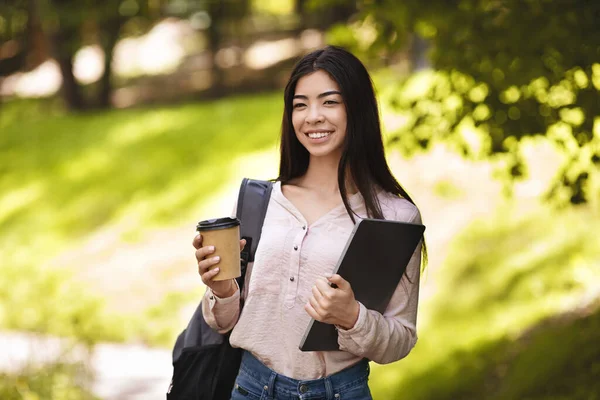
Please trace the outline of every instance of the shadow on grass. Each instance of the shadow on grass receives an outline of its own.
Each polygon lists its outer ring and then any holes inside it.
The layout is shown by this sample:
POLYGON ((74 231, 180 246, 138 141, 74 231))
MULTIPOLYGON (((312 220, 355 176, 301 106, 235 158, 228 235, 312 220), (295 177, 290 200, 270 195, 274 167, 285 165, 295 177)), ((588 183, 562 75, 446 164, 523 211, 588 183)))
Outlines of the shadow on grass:
POLYGON ((600 398, 600 342, 597 335, 600 330, 600 308, 586 315, 567 314, 540 322, 516 340, 506 338, 482 344, 467 351, 458 351, 449 355, 447 364, 434 365, 419 375, 410 378, 404 382, 403 387, 411 388, 409 393, 396 392, 393 399, 429 399, 434 400, 480 399, 501 400, 530 399, 528 400, 554 399, 587 400, 600 398))
POLYGON ((589 235, 600 228, 594 212, 587 207, 565 211, 539 210, 522 218, 505 217, 504 213, 473 225, 457 238, 443 267, 435 272, 439 291, 420 307, 419 343, 407 358, 393 365, 374 368, 372 383, 376 398, 424 400, 467 399, 519 400, 524 399, 600 399, 600 386, 595 381, 600 365, 600 344, 597 339, 600 320, 598 308, 584 315, 564 313, 560 310, 576 309, 584 296, 597 296, 600 258, 600 239, 589 235))
POLYGON ((449 321, 453 317, 464 318, 465 314, 475 310, 477 314, 490 313, 509 304, 530 303, 543 296, 551 296, 576 290, 580 283, 575 271, 587 262, 600 259, 600 240, 589 235, 596 225, 592 225, 593 212, 580 209, 561 213, 545 210, 523 218, 491 219, 483 224, 476 224, 468 228, 456 241, 442 272, 446 281, 437 295, 439 302, 432 310, 432 319, 449 321), (452 298, 451 304, 443 300, 452 298))
POLYGON ((221 100, 213 103, 191 104, 170 108, 113 111, 101 113, 54 116, 45 119, 15 120, 3 127, 3 133, 0 138, 0 186, 0 202, 4 207, 0 214, 0 230, 8 235, 23 235, 32 230, 56 233, 66 241, 94 230, 115 219, 134 213, 132 220, 140 224, 163 224, 184 221, 190 205, 199 204, 226 183, 231 173, 231 162, 244 154, 274 146, 277 142, 281 111, 277 95, 262 95, 221 100))

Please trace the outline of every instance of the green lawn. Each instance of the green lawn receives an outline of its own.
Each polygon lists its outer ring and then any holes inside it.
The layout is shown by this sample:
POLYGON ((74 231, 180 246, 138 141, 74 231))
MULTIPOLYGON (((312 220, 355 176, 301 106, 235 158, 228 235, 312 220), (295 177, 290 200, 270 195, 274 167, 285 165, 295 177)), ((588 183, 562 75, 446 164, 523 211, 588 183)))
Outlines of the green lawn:
POLYGON ((440 270, 434 274, 439 289, 434 297, 422 303, 419 324, 419 340, 413 352, 405 359, 395 364, 375 367, 372 382, 375 398, 435 400, 454 399, 578 399, 600 399, 600 342, 597 337, 600 323, 600 237, 591 233, 600 231, 598 213, 587 208, 559 212, 543 209, 517 218, 515 208, 504 208, 494 217, 475 223, 454 241, 451 252, 440 270))
POLYGON ((127 340, 144 334, 143 341, 165 345, 172 341, 172 325, 168 333, 145 330, 141 321, 146 320, 152 327, 157 320, 172 317, 162 325, 173 321, 175 306, 189 300, 189 294, 176 293, 168 296, 161 305, 154 305, 138 318, 108 314, 102 298, 87 293, 87 289, 69 279, 70 272, 48 268, 48 262, 67 249, 74 249, 93 233, 103 228, 118 226, 123 240, 136 241, 146 232, 195 220, 198 207, 235 176, 234 161, 256 151, 275 148, 278 143, 281 109, 279 93, 226 99, 220 101, 143 109, 135 109, 66 116, 50 103, 27 101, 4 104, 0 120, 0 255, 0 328, 22 329, 78 336, 90 342, 98 340, 127 340))

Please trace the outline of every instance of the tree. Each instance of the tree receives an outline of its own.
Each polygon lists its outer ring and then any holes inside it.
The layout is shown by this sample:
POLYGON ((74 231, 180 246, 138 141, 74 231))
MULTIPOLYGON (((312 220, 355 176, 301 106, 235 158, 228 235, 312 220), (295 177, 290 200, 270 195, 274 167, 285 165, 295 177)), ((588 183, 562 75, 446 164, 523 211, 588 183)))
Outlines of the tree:
POLYGON ((36 67, 47 58, 47 49, 44 45, 43 40, 43 33, 39 13, 37 9, 35 0, 12 0, 5 3, 0 3, 0 77, 4 77, 22 70, 30 70, 36 67))
MULTIPOLYGON (((562 149, 567 159, 559 177, 548 193, 549 197, 577 204, 585 202, 600 195, 590 183, 592 175, 596 176, 600 165, 600 70, 600 3, 592 0, 555 1, 549 0, 462 0, 454 2, 435 0, 424 2, 417 0, 359 1, 360 14, 353 18, 368 25, 375 34, 366 51, 372 57, 386 57, 398 49, 409 47, 415 35, 427 40, 430 46, 429 58, 436 72, 414 74, 400 83, 397 95, 392 101, 398 110, 407 115, 408 121, 393 139, 404 149, 425 148, 438 141, 447 141, 467 154, 505 155, 508 160, 507 171, 513 178, 524 174, 524 166, 518 154, 518 146, 524 138, 543 135, 562 149), (479 137, 465 135, 465 126, 479 137)), ((355 45, 358 39, 350 37, 344 44, 355 45)))
MULTIPOLYGON (((51 56, 58 62, 63 80, 61 93, 69 110, 77 111, 92 108, 109 108, 112 89, 112 71, 111 64, 116 43, 124 35, 123 28, 133 21, 137 26, 137 33, 142 33, 164 17, 171 16, 186 18, 197 11, 205 11, 210 15, 211 23, 207 32, 210 52, 214 58, 224 39, 232 35, 231 30, 239 31, 240 22, 247 16, 251 9, 249 0, 208 0, 200 2, 191 0, 170 1, 166 0, 153 1, 149 0, 11 0, 0 6, 3 15, 7 15, 6 29, 2 29, 4 19, 0 20, 0 36, 4 40, 14 42, 18 51, 9 58, 0 58, 0 76, 5 76, 15 72, 37 66, 27 61, 34 52, 41 53, 32 46, 37 33, 45 39, 45 48, 50 49, 51 56), (73 72, 74 56, 81 47, 90 44, 99 44, 104 53, 104 70, 93 96, 77 82, 73 72)), ((212 74, 215 94, 219 94, 222 84, 222 70, 213 62, 212 74)), ((48 57, 47 53, 40 61, 48 57)))

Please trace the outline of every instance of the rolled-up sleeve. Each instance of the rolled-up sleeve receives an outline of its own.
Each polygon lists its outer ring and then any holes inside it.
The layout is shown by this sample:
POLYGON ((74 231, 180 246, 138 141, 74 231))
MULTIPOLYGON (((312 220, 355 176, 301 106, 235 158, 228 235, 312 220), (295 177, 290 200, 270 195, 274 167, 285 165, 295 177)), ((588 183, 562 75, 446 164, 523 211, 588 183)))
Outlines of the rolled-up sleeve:
POLYGON ((239 287, 232 296, 225 298, 220 298, 214 294, 210 288, 207 289, 202 302, 202 312, 205 320, 208 325, 220 333, 225 333, 233 329, 238 319, 240 311, 240 292, 239 287))
MULTIPOLYGON (((363 304, 359 303, 359 317, 353 328, 346 330, 338 328, 338 343, 341 350, 346 351, 360 357, 365 357, 377 363, 382 364, 390 363, 406 357, 415 345, 417 340, 416 326, 420 278, 422 242, 420 242, 410 260, 406 271, 396 289, 387 308, 382 314, 376 311, 367 309, 363 304)), ((421 223, 421 218, 417 208, 410 222, 415 223, 421 223)))

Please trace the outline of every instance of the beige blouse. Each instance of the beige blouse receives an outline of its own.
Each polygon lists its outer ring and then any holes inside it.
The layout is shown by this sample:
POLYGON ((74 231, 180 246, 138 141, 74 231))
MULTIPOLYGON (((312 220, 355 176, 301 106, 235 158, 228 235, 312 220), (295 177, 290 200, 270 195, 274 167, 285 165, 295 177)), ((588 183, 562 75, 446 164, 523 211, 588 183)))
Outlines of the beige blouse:
MULTIPOLYGON (((354 364, 364 357, 382 365, 406 357, 417 341, 416 326, 420 271, 421 245, 415 250, 407 270, 410 280, 404 275, 383 315, 360 304, 359 316, 354 328, 347 330, 339 330, 338 341, 341 351, 321 352, 301 352, 298 346, 311 318, 304 309, 317 278, 333 271, 354 226, 342 203, 309 226, 303 216, 282 193, 280 181, 274 185, 254 263, 249 265, 244 292, 245 302, 241 315, 239 311, 239 289, 232 297, 220 299, 207 289, 203 303, 203 314, 208 324, 223 333, 233 329, 230 340, 232 346, 246 349, 274 371, 292 378, 306 380, 328 376, 354 364)), ((422 223, 417 207, 404 199, 379 190, 378 196, 385 219, 416 223, 422 223)), ((367 217, 364 201, 359 192, 349 198, 350 207, 362 218, 367 217)))

